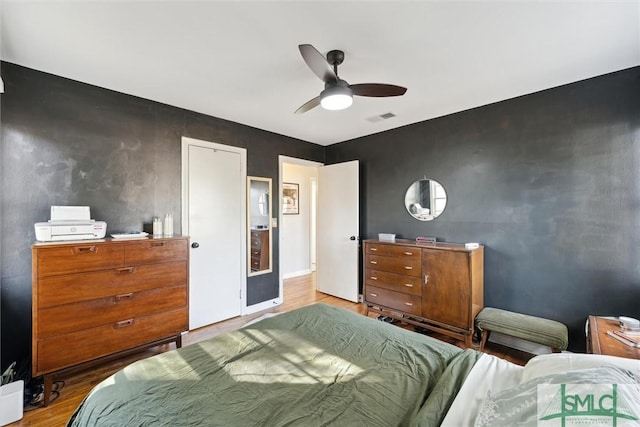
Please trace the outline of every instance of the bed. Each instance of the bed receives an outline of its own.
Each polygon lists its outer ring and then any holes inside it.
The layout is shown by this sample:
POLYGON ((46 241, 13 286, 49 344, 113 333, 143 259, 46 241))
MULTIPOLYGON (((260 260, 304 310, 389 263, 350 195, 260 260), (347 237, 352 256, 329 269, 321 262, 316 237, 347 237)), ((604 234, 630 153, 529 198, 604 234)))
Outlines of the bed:
MULTIPOLYGON (((233 332, 133 363, 96 386, 71 417, 68 427, 97 426, 317 426, 326 425, 349 426, 453 426, 474 425, 479 419, 487 425, 500 425, 496 408, 509 407, 509 397, 518 397, 523 385, 543 381, 548 375, 569 370, 577 364, 580 368, 609 365, 624 377, 633 389, 626 397, 640 405, 637 380, 640 376, 640 361, 619 362, 616 358, 600 358, 578 363, 573 357, 548 361, 542 356, 535 358, 524 368, 473 350, 464 350, 431 338, 333 306, 316 304, 253 323, 233 332)), ((502 425, 512 425, 513 418, 507 417, 502 425)))

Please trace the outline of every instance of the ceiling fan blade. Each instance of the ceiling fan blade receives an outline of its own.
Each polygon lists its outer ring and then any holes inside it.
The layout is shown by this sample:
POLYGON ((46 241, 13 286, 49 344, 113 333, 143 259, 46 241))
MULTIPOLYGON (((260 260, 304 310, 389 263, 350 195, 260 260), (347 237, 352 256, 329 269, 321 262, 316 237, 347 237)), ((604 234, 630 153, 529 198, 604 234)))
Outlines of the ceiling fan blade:
POLYGON ((337 81, 337 76, 331 66, 322 54, 310 44, 301 44, 299 47, 300 52, 304 60, 311 70, 325 83, 337 81))
POLYGON ((320 105, 321 98, 322 97, 318 96, 308 101, 300 107, 295 111, 295 114, 300 114, 312 109, 320 105))
POLYGON ((382 97, 401 96, 406 92, 407 88, 399 86, 387 84, 369 83, 359 84, 350 85, 351 91, 352 89, 354 95, 370 97, 382 97))

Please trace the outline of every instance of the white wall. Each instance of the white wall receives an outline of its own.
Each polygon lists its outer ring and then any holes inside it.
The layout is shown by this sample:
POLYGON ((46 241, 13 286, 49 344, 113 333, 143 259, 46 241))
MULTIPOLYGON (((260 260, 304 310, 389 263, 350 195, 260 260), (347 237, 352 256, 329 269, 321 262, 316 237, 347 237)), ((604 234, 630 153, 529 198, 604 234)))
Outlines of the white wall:
POLYGON ((317 168, 284 163, 283 168, 282 182, 299 184, 299 215, 282 215, 280 257, 283 278, 294 277, 299 275, 308 274, 311 270, 311 243, 310 239, 311 219, 311 177, 317 178, 317 168))

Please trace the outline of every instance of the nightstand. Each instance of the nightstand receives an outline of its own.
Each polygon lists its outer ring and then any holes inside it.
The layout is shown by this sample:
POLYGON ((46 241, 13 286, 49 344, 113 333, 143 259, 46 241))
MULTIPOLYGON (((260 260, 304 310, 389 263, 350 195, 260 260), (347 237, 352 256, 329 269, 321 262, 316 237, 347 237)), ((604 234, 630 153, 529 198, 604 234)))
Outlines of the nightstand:
POLYGON ((627 345, 619 341, 612 337, 607 335, 607 331, 620 330, 619 320, 615 319, 590 315, 588 319, 587 342, 587 353, 608 355, 636 359, 640 359, 640 348, 635 348, 627 345))

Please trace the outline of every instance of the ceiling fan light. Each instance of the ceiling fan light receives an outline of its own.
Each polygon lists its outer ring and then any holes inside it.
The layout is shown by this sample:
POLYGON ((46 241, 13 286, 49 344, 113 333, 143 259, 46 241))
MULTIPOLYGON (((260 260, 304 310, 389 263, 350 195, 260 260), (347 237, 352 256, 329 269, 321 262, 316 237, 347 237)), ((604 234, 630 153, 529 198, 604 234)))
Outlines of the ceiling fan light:
POLYGON ((321 95, 321 105, 324 109, 329 110, 342 110, 347 108, 351 106, 353 101, 352 96, 352 92, 349 88, 337 86, 335 87, 331 87, 324 90, 321 95))

